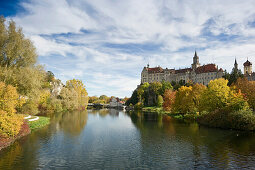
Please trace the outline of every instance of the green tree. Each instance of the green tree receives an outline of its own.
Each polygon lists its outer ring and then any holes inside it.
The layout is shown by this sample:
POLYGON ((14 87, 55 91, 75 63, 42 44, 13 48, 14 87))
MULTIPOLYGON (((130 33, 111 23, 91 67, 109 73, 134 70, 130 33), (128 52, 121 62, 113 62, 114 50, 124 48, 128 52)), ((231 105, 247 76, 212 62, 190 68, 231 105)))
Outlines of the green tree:
POLYGON ((238 78, 243 78, 243 75, 240 69, 238 70, 234 68, 233 69, 229 76, 227 74, 226 77, 227 77, 229 82, 228 83, 229 86, 236 82, 238 78))
POLYGON ((158 95, 157 100, 157 105, 158 107, 162 107, 164 101, 162 96, 160 95, 158 95))
POLYGON ((5 21, 4 17, 0 17, 0 64, 3 68, 20 67, 27 67, 32 66, 36 63, 37 59, 37 56, 35 48, 30 40, 25 38, 21 28, 16 28, 15 22, 14 21, 10 21, 7 29, 5 25, 5 21))
POLYGON ((164 95, 165 91, 168 90, 172 90, 173 88, 173 87, 170 82, 162 81, 162 84, 161 95, 164 95))

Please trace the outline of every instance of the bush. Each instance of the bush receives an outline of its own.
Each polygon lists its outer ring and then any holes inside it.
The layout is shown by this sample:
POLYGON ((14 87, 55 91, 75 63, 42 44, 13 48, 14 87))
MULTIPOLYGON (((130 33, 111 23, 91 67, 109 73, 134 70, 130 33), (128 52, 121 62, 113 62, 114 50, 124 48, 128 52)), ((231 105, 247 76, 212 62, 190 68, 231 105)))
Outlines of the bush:
POLYGON ((137 110, 141 110, 143 107, 143 103, 141 102, 137 102, 139 103, 135 104, 134 108, 137 110))
POLYGON ((202 114, 198 119, 198 123, 204 125, 212 127, 215 127, 227 129, 246 130, 255 130, 255 117, 254 113, 250 110, 230 111, 229 111, 225 109, 220 109, 222 110, 219 110, 209 113, 202 114))
POLYGON ((12 137, 16 136, 19 132, 23 123, 24 123, 24 119, 22 115, 15 114, 13 115, 8 115, 6 111, 1 110, 0 113, 0 135, 4 137, 12 137))

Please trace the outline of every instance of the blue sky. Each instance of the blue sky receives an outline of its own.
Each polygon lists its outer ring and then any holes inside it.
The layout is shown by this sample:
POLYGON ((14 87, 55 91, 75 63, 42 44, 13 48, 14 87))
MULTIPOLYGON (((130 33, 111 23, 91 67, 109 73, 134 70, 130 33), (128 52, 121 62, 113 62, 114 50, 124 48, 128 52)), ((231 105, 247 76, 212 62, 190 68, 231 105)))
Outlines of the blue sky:
POLYGON ((248 57, 251 62, 255 63, 255 0, 212 0, 208 1, 202 0, 130 0, 126 1, 106 0, 37 0, 0 0, 0 15, 4 15, 8 20, 12 19, 22 28, 25 36, 32 40, 37 49, 40 64, 44 65, 46 70, 51 70, 56 76, 64 82, 69 79, 75 78, 82 79, 90 96, 105 94, 109 96, 130 96, 132 92, 140 82, 140 73, 145 65, 166 67, 171 68, 181 68, 190 67, 195 48, 200 56, 200 64, 214 63, 230 72, 236 56, 240 68, 243 69, 242 65, 248 57))

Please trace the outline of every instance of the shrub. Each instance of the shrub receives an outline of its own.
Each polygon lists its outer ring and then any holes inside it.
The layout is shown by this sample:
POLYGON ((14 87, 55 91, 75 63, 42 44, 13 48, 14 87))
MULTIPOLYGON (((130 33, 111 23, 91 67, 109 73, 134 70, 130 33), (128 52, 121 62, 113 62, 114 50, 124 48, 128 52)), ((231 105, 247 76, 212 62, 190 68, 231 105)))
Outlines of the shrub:
POLYGON ((225 109, 221 109, 210 113, 200 115, 198 119, 198 123, 204 125, 212 127, 215 127, 227 129, 246 130, 255 130, 255 117, 254 113, 250 110, 230 111, 225 109))
POLYGON ((135 104, 134 108, 137 110, 141 110, 143 107, 143 103, 141 102, 137 102, 139 103, 135 104))
POLYGON ((22 115, 15 114, 13 115, 8 115, 6 111, 1 110, 0 113, 0 135, 4 137, 12 137, 16 136, 19 132, 23 123, 24 123, 24 119, 22 115))

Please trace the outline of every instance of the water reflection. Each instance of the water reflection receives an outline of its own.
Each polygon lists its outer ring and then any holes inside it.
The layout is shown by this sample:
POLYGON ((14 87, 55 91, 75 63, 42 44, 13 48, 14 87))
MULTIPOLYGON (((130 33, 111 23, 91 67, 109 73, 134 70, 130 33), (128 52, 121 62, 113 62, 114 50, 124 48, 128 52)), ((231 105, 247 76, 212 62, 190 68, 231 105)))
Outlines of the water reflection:
POLYGON ((201 127, 196 123, 189 123, 172 119, 170 116, 164 115, 159 115, 151 113, 133 112, 129 114, 134 125, 140 130, 141 138, 143 145, 143 152, 151 152, 147 150, 149 144, 150 150, 156 145, 158 147, 150 154, 160 153, 161 160, 163 159, 162 154, 167 157, 171 156, 171 160, 176 156, 176 152, 180 151, 185 154, 179 153, 177 154, 182 155, 182 161, 185 162, 185 168, 189 163, 188 167, 196 168, 200 167, 224 169, 229 168, 249 168, 254 167, 255 159, 255 136, 253 132, 248 132, 225 130, 201 127), (170 152, 166 154, 163 153, 168 150, 172 150, 174 154, 170 152), (167 138, 167 145, 165 142, 165 138, 167 138), (170 147, 174 144, 173 148, 170 147))
POLYGON ((255 161, 255 137, 254 133, 215 129, 203 127, 193 122, 189 123, 175 120, 168 116, 149 113, 137 112, 133 112, 125 113, 121 111, 113 109, 102 109, 100 110, 91 110, 80 112, 65 112, 54 115, 51 119, 51 124, 48 126, 39 130, 20 140, 10 147, 0 152, 0 169, 85 169, 121 169, 159 169, 232 169, 253 168, 255 161))

